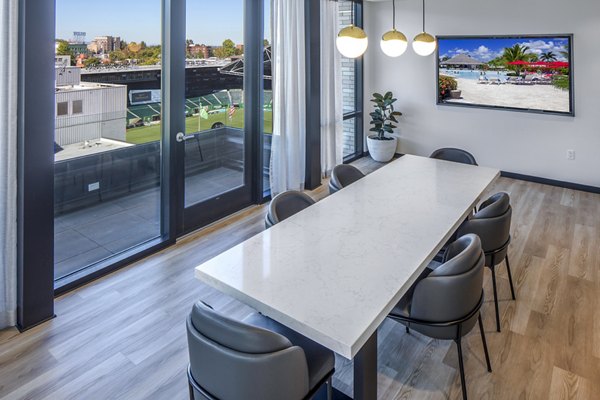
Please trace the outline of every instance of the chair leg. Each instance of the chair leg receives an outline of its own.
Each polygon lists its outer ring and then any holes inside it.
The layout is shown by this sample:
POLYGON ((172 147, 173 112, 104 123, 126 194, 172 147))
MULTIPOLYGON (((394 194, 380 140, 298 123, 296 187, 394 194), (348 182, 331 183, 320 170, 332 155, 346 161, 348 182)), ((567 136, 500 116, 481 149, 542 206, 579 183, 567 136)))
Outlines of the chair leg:
POLYGON ((484 330, 482 320, 481 314, 479 314, 478 319, 480 331, 480 333, 483 345, 484 351, 487 367, 488 372, 492 373, 492 370, 489 356, 487 344, 484 330))
POLYGON ((497 289, 496 280, 495 269, 494 265, 491 269, 493 285, 493 290, 495 307, 496 317, 497 331, 500 332, 501 330, 500 324, 499 309, 498 301, 497 296, 497 289))
POLYGON ((461 384, 462 388, 463 400, 467 400, 467 391, 465 378, 464 367, 462 351, 461 340, 463 340, 459 337, 456 341, 458 352, 459 365, 460 373, 461 384))
POLYGON ((506 255, 505 260, 508 274, 511 291, 513 301, 514 300, 516 300, 516 298, 513 283, 511 271, 509 261, 508 255, 506 255))
POLYGON ((188 379, 189 392, 189 396, 190 400, 195 400, 195 398, 193 388, 191 383, 188 379))
POLYGON ((327 400, 332 400, 333 394, 332 379, 331 375, 327 381, 327 400))
POLYGON ((406 325, 405 328, 407 334, 411 332, 410 331, 409 325, 406 325))

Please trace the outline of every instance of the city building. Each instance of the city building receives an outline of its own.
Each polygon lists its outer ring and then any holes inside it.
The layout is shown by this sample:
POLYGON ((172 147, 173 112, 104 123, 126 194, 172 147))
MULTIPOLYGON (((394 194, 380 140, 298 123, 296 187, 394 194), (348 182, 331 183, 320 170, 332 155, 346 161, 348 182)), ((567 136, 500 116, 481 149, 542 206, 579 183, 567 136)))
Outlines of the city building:
POLYGON ((98 54, 101 53, 108 53, 112 51, 119 50, 121 45, 121 41, 120 37, 106 36, 99 36, 94 38, 87 46, 87 48, 90 52, 98 54))
POLYGON ((106 139, 125 142, 127 107, 127 87, 123 85, 81 82, 81 68, 68 66, 57 66, 55 70, 56 76, 56 83, 55 110, 56 114, 55 141, 59 146, 64 146, 106 139))
POLYGON ((89 53, 88 45, 84 43, 75 43, 69 42, 68 46, 74 56, 85 55, 89 53))
POLYGON ((208 46, 204 44, 191 44, 189 45, 188 46, 188 50, 189 54, 193 57, 196 57, 201 56, 201 58, 208 59, 212 54, 212 50, 213 50, 212 46, 208 46))

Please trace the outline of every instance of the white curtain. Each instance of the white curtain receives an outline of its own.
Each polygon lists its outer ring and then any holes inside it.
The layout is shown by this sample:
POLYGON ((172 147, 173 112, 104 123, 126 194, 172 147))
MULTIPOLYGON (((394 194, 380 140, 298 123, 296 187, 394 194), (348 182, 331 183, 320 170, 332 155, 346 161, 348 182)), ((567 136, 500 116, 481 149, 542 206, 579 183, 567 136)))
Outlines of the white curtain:
POLYGON ((335 42, 339 28, 339 9, 337 1, 321 0, 321 120, 321 165, 323 177, 327 177, 335 165, 342 163, 343 157, 342 145, 343 141, 342 79, 341 72, 341 56, 336 47, 335 42))
POLYGON ((18 36, 18 2, 14 0, 0 0, 0 66, 0 329, 16 325, 16 291, 17 287, 16 274, 17 255, 16 251, 17 197, 17 189, 16 185, 17 175, 16 159, 17 153, 17 126, 18 36))
POLYGON ((272 0, 272 75, 273 97, 273 126, 270 180, 272 195, 288 190, 302 190, 305 182, 306 111, 305 84, 305 50, 304 1, 294 0, 272 0))

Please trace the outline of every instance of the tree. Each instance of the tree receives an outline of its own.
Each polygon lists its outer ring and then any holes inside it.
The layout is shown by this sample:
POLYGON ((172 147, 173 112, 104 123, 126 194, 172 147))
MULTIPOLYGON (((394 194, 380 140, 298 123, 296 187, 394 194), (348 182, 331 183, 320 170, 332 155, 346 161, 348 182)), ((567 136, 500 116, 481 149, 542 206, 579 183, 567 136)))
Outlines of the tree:
POLYGON ((555 53, 551 51, 547 51, 549 52, 542 52, 540 56, 540 60, 548 62, 555 61, 557 60, 557 57, 555 53))
POLYGON ((265 47, 269 47, 270 45, 269 40, 265 39, 263 41, 263 46, 265 47))
POLYGON ((57 39, 56 42, 56 55, 70 56, 71 64, 72 65, 74 65, 75 60, 75 56, 69 45, 69 43, 65 40, 61 39, 57 39))
POLYGON ((98 58, 94 57, 90 57, 84 61, 84 67, 86 68, 95 66, 100 64, 101 62, 98 58))
POLYGON ((110 52, 109 57, 110 61, 113 62, 120 61, 124 61, 128 58, 124 51, 120 50, 118 50, 110 52))
POLYGON ((238 54, 238 49, 236 49, 235 44, 231 39, 227 39, 223 41, 222 46, 214 50, 214 54, 216 57, 221 59, 228 58, 234 55, 238 54))
MULTIPOLYGON (((504 50, 503 57, 507 64, 508 63, 518 61, 529 61, 530 54, 528 53, 530 48, 526 46, 518 44, 516 44, 512 47, 506 48, 504 50)), ((509 65, 509 67, 515 70, 518 75, 521 73, 521 66, 517 65, 509 65)))
POLYGON ((127 47, 127 51, 130 53, 136 54, 142 50, 143 48, 141 44, 137 44, 136 42, 130 42, 127 47))

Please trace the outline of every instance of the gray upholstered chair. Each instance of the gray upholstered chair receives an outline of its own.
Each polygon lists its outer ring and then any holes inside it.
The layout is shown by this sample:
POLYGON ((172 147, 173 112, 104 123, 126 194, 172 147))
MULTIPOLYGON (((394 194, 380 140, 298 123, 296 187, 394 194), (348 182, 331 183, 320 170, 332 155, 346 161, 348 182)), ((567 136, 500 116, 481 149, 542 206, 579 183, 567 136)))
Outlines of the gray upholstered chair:
POLYGON ((334 167, 331 174, 331 178, 329 182, 329 190, 330 194, 332 194, 351 184, 365 176, 362 172, 355 167, 351 165, 341 164, 334 167))
POLYGON ((455 341, 458 351, 460 375, 463 395, 463 399, 467 399, 467 393, 462 352, 462 337, 471 331, 478 320, 488 371, 492 372, 480 311, 483 300, 483 277, 484 257, 480 239, 475 235, 471 234, 460 237, 448 247, 442 264, 433 270, 427 269, 387 317, 405 324, 407 332, 412 329, 432 338, 455 341))
POLYGON ((473 165, 478 165, 473 155, 465 150, 454 148, 442 148, 434 151, 430 156, 431 158, 449 161, 466 164, 473 165))
POLYGON ((510 230, 512 211, 510 203, 510 198, 507 193, 501 192, 492 196, 481 204, 478 212, 468 218, 459 228, 457 232, 458 236, 470 233, 476 234, 480 237, 485 255, 485 265, 491 269, 496 316, 497 332, 501 331, 497 291, 495 268, 505 260, 513 300, 516 299, 512 278, 507 250, 510 242, 510 230))
POLYGON ((285 192, 280 193, 273 198, 269 204, 267 213, 265 217, 265 225, 267 229, 315 203, 315 201, 309 196, 303 192, 290 190, 285 192))
POLYGON ((323 385, 327 384, 328 399, 331 398, 331 377, 334 371, 334 356, 333 352, 289 329, 257 313, 251 315, 242 321, 229 318, 217 312, 203 302, 198 302, 194 306, 187 320, 187 331, 190 363, 188 373, 190 400, 217 400, 257 399, 266 400, 295 399, 310 399, 323 385))

